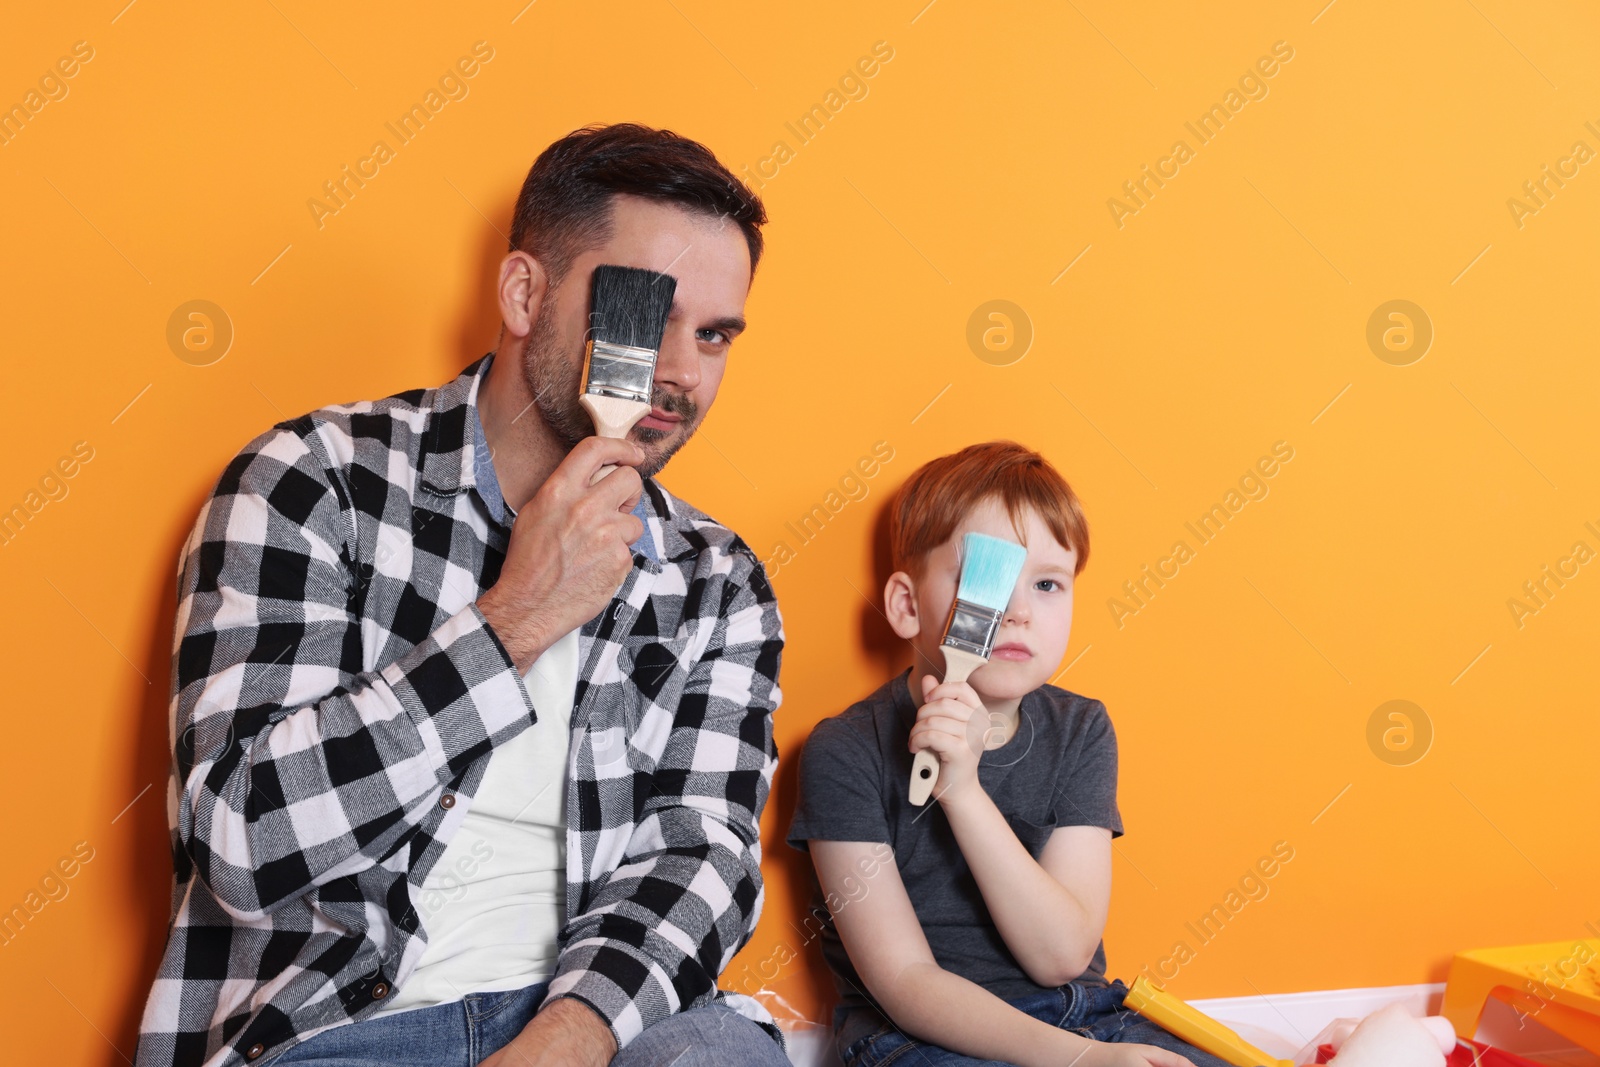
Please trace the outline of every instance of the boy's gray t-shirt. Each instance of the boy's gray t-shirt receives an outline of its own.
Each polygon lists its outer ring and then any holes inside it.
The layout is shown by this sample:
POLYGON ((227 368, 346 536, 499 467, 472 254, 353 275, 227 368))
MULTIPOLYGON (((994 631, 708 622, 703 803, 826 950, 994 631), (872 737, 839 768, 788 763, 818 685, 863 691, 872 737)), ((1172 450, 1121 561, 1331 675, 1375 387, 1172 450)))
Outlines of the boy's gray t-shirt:
MULTIPOLYGON (((799 797, 787 836, 790 846, 807 852, 809 839, 887 843, 891 847, 901 877, 937 964, 1006 1000, 1044 990, 1029 978, 1000 937, 939 803, 931 798, 925 806, 912 806, 907 797, 913 758, 906 745, 917 711, 908 687, 909 669, 842 713, 819 722, 801 751, 799 797)), ((1035 860, 1055 827, 1078 825, 1100 826, 1120 837, 1124 830, 1116 801, 1117 747, 1111 722, 1102 703, 1046 684, 1021 699, 1017 731, 1004 746, 982 752, 978 769, 979 781, 1035 860)), ((817 936, 838 988, 843 1008, 870 1007, 863 984, 846 954, 818 888, 805 925, 808 937, 817 936)), ((1103 940, 1079 982, 1106 984, 1103 940)), ((864 894, 872 892, 870 879, 857 879, 864 894)))

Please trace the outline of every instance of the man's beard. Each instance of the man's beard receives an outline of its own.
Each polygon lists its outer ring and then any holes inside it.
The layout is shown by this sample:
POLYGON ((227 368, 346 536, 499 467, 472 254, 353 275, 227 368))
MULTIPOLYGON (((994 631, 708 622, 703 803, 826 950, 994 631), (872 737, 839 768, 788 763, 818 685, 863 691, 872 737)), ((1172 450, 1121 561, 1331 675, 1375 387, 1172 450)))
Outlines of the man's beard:
MULTIPOLYGON (((545 423, 569 451, 580 441, 594 434, 594 425, 588 413, 578 402, 583 386, 583 361, 569 359, 561 350, 561 342, 552 311, 546 310, 537 317, 524 347, 523 372, 535 406, 545 423)), ((651 402, 656 409, 679 415, 683 421, 672 431, 637 427, 628 435, 646 452, 646 459, 636 468, 643 477, 654 477, 698 428, 700 412, 697 405, 685 395, 654 388, 651 402)))

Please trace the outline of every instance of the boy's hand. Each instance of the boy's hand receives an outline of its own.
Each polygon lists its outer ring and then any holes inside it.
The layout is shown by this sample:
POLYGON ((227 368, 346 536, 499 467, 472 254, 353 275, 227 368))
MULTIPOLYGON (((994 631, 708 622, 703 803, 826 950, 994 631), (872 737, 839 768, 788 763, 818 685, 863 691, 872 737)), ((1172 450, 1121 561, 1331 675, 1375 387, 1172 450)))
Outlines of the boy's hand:
POLYGON ((927 748, 937 756, 940 766, 934 797, 942 802, 961 798, 977 780, 977 768, 989 723, 988 714, 975 691, 966 683, 939 683, 935 677, 928 675, 922 678, 924 701, 909 735, 909 750, 914 754, 927 748))
POLYGON ((1073 1062, 1079 1067, 1194 1067, 1193 1062, 1177 1053, 1146 1045, 1094 1042, 1073 1062))

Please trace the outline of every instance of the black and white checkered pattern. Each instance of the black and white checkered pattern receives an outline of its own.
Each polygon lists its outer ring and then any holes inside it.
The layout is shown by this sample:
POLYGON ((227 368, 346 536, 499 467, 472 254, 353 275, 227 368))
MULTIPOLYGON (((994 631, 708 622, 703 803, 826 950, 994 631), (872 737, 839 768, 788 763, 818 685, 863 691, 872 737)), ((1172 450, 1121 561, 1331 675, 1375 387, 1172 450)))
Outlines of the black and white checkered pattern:
MULTIPOLYGON (((491 519, 475 487, 472 440, 481 360, 444 387, 326 409, 281 424, 252 442, 228 465, 186 543, 180 567, 172 710, 175 760, 167 794, 174 872, 172 931, 141 1022, 138 1065, 233 1065, 276 1052, 330 1027, 362 1018, 412 971, 426 944, 417 906, 423 881, 466 815, 494 747, 521 733, 537 716, 512 662, 473 602, 498 576, 510 530, 491 519)), ((716 978, 751 935, 763 904, 759 823, 777 763, 772 724, 783 635, 777 604, 758 559, 733 533, 647 480, 644 511, 653 553, 635 552, 634 567, 608 609, 583 627, 569 761, 566 920, 550 996, 576 996, 608 1020, 621 1046, 667 1015, 719 997, 783 1041, 767 1012, 751 998, 716 989, 716 978)))

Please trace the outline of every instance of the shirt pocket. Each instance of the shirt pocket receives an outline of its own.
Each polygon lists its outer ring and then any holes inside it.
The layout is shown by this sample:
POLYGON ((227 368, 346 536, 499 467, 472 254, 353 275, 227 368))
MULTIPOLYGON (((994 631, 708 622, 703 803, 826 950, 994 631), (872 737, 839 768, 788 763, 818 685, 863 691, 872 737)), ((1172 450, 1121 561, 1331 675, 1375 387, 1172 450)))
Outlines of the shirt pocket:
POLYGON ((655 636, 631 636, 619 646, 617 659, 619 706, 626 719, 627 759, 634 770, 652 774, 663 753, 693 668, 704 651, 705 641, 713 620, 694 619, 685 621, 671 638, 655 636))

